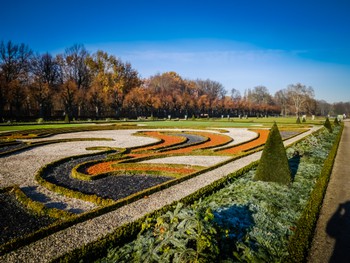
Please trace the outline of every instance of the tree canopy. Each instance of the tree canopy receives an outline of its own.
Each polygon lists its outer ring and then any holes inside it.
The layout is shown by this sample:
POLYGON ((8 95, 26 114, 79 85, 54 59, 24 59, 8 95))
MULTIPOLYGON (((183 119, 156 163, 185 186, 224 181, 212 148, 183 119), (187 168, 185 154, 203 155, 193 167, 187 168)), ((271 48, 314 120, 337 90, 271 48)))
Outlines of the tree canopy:
POLYGON ((118 118, 123 117, 134 118, 142 116, 152 116, 166 119, 169 115, 176 118, 191 117, 252 116, 257 117, 270 115, 305 114, 315 114, 326 115, 334 113, 341 114, 350 112, 350 102, 331 105, 324 101, 315 101, 313 88, 299 83, 291 85, 272 96, 266 87, 261 85, 245 90, 243 97, 238 89, 231 88, 229 95, 226 88, 218 81, 207 79, 185 79, 175 72, 158 73, 147 78, 141 78, 137 70, 133 68, 131 64, 101 50, 91 54, 83 45, 76 44, 55 56, 48 53, 36 54, 25 44, 15 44, 10 41, 6 43, 2 41, 0 45, 0 121, 16 119, 23 120, 41 118, 62 118, 66 114, 73 118, 102 118, 109 117, 118 118))

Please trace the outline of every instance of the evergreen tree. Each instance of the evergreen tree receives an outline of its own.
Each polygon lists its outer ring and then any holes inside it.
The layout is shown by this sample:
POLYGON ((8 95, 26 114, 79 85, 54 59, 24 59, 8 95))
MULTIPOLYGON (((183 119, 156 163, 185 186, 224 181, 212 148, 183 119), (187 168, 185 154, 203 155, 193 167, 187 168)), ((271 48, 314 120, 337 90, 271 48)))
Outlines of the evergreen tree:
POLYGON ((296 122, 296 124, 300 124, 301 123, 300 118, 298 115, 296 122))
POLYGON ((326 127, 329 132, 332 133, 333 131, 332 126, 330 122, 328 117, 327 116, 325 123, 324 122, 324 127, 326 127))
POLYGON ((339 125, 340 125, 339 121, 337 117, 335 117, 334 121, 334 125, 338 126, 339 125))
POLYGON ((288 184, 291 182, 292 178, 291 172, 289 166, 288 160, 282 138, 279 131, 276 122, 272 127, 265 145, 254 179, 257 180, 275 182, 283 184, 288 184))
POLYGON ((64 122, 66 123, 70 123, 70 119, 68 113, 67 115, 66 113, 64 122))

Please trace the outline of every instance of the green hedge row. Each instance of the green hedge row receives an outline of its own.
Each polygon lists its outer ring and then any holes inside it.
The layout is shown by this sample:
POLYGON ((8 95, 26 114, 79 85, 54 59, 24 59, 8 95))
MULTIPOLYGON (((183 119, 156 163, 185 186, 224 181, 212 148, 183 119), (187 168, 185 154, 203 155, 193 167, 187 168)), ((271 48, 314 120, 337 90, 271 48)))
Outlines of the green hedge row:
POLYGON ((342 125, 340 130, 335 141, 331 150, 326 160, 322 169, 321 174, 312 192, 308 202, 299 220, 298 220, 295 232, 291 237, 288 246, 289 256, 286 260, 286 262, 305 262, 308 254, 308 249, 310 248, 315 228, 319 214, 327 188, 330 177, 340 141, 344 125, 342 125))

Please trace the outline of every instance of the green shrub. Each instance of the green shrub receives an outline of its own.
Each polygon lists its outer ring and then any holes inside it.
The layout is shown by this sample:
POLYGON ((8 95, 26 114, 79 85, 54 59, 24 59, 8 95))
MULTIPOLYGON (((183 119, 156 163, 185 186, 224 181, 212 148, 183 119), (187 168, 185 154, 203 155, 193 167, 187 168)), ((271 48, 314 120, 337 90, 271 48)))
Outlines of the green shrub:
POLYGON ((332 171, 333 166, 334 162, 337 152, 343 130, 343 126, 342 126, 329 153, 327 158, 324 163, 320 176, 311 194, 307 204, 304 209, 299 219, 295 228, 295 233, 290 237, 290 241, 288 245, 289 256, 285 260, 285 262, 304 262, 307 256, 307 252, 311 245, 312 240, 314 231, 327 187, 332 171))
POLYGON ((328 117, 327 117, 325 122, 324 125, 331 134, 333 131, 332 126, 330 122, 328 117))
POLYGON ((300 117, 298 115, 296 122, 296 124, 301 124, 300 117))
POLYGON ((256 174, 253 180, 257 180, 275 182, 283 184, 289 184, 291 181, 291 172, 289 166, 288 160, 281 136, 276 123, 272 127, 265 145, 256 174))
POLYGON ((64 122, 66 123, 70 123, 70 119, 68 114, 66 114, 65 117, 64 122))
POLYGON ((339 125, 340 125, 339 121, 337 117, 335 117, 334 121, 334 125, 338 126, 339 125))
POLYGON ((39 118, 35 121, 39 124, 44 123, 44 119, 43 118, 39 118))

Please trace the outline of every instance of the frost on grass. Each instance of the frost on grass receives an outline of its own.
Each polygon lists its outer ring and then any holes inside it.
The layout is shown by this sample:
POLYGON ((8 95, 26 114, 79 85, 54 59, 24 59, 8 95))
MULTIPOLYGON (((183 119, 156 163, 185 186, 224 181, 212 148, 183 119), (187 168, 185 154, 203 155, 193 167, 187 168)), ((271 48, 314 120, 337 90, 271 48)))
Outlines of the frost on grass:
MULTIPOLYGON (((323 162, 327 156, 335 137, 335 133, 332 134, 325 130, 316 136, 311 136, 308 140, 294 146, 286 152, 289 160, 293 157, 293 153, 297 151, 301 153, 300 161, 295 172, 293 184, 289 187, 276 183, 252 180, 257 171, 253 170, 230 182, 222 189, 198 202, 200 210, 195 205, 177 208, 171 213, 186 214, 190 221, 191 215, 196 215, 195 218, 203 218, 208 229, 214 229, 205 233, 206 244, 215 250, 202 251, 202 261, 209 252, 210 260, 227 260, 231 262, 237 259, 241 262, 282 262, 284 257, 288 255, 287 246, 289 238, 293 233, 295 225, 303 210, 322 168, 323 162), (317 152, 309 145, 318 145, 317 152), (212 220, 209 214, 213 215, 212 220)), ((154 220, 152 229, 147 232, 143 229, 136 240, 124 246, 110 250, 109 255, 101 262, 113 262, 117 257, 119 262, 125 262, 135 260, 135 256, 141 256, 145 259, 149 259, 154 256, 164 262, 179 262, 177 255, 193 260, 190 256, 195 250, 197 243, 187 242, 186 236, 191 230, 186 228, 179 216, 173 218, 171 227, 162 229, 164 239, 168 245, 160 246, 153 241, 155 229, 163 224, 164 215, 154 220), (142 246, 141 250, 135 249, 142 246)))

